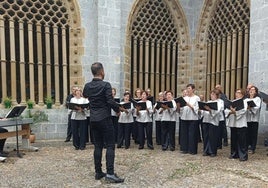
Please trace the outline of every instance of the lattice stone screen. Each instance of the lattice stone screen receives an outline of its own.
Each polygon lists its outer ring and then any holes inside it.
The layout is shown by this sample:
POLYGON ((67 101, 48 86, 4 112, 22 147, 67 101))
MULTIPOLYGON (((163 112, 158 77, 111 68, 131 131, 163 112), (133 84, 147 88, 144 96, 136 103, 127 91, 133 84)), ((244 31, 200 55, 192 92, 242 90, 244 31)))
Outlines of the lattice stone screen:
POLYGON ((66 9, 62 1, 56 0, 6 0, 0 2, 0 42, 1 46, 0 53, 1 64, 0 69, 1 74, 0 81, 0 98, 4 98, 8 96, 12 97, 13 104, 20 103, 25 103, 27 99, 34 100, 38 105, 43 105, 45 96, 52 96, 57 104, 63 103, 64 98, 67 94, 69 82, 69 37, 68 14, 66 9))
POLYGON ((176 95, 178 54, 178 42, 177 44, 178 36, 177 31, 174 25, 174 20, 170 12, 169 8, 163 0, 146 0, 140 7, 133 22, 132 29, 131 38, 131 91, 133 91, 137 88, 143 88, 141 89, 151 88, 152 94, 157 97, 159 91, 169 90, 170 89, 174 91, 176 95))
POLYGON ((246 88, 248 80, 248 66, 249 44, 249 22, 250 18, 249 1, 231 1, 223 0, 218 3, 215 11, 210 23, 208 31, 208 37, 207 52, 208 56, 207 61, 207 93, 209 93, 209 90, 215 87, 216 84, 221 83, 223 87, 226 94, 231 98, 235 97, 234 96, 235 89, 240 88, 246 88))

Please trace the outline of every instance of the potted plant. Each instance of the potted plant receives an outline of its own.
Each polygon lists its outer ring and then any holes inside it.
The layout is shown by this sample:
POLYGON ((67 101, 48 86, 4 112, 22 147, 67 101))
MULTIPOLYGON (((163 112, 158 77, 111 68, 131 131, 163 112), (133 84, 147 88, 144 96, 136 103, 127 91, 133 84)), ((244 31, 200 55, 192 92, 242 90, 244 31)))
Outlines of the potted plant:
POLYGON ((45 99, 45 104, 47 105, 47 109, 51 109, 52 108, 53 100, 51 96, 47 96, 45 99))
POLYGON ((12 103, 11 97, 5 97, 3 100, 3 101, 5 108, 10 108, 12 103))
POLYGON ((28 101, 27 99, 27 103, 26 101, 28 108, 29 109, 33 109, 34 101, 33 101, 29 99, 28 101))

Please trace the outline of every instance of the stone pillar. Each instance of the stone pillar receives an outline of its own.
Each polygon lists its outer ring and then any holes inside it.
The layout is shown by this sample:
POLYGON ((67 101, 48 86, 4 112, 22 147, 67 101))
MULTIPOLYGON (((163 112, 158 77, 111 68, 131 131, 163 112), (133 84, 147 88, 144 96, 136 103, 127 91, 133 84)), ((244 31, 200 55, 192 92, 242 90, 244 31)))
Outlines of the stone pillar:
POLYGON ((43 82, 43 69, 42 52, 42 37, 41 28, 41 24, 37 23, 36 25, 37 39, 37 58, 38 76, 38 104, 42 106, 43 104, 44 106, 44 102, 43 89, 44 89, 43 82))
POLYGON ((237 33, 235 30, 232 34, 232 46, 231 50, 232 48, 231 61, 231 83, 230 81, 231 85, 230 87, 231 91, 231 94, 234 95, 236 88, 237 90, 235 80, 237 79, 241 80, 241 78, 237 78, 236 75, 236 62, 237 54, 236 56, 237 50, 237 40, 236 42, 237 37, 237 33))
POLYGON ((53 93, 51 91, 51 55, 50 38, 50 27, 49 25, 45 25, 45 36, 46 50, 45 48, 46 56, 46 83, 47 93, 49 94, 53 93))
POLYGON ((11 71, 12 75, 11 80, 11 91, 12 103, 16 105, 17 103, 17 82, 16 65, 15 44, 15 35, 14 20, 10 19, 9 21, 10 27, 9 25, 10 35, 10 57, 11 71))
POLYGON ((172 58, 172 60, 171 64, 172 62, 171 73, 171 87, 174 93, 176 92, 176 88, 177 88, 175 80, 176 80, 175 76, 177 71, 176 68, 176 48, 177 44, 175 43, 174 43, 172 45, 172 52, 171 50, 172 56, 171 54, 172 58))
POLYGON ((155 81, 154 69, 155 59, 155 41, 151 41, 151 55, 150 60, 151 58, 151 64, 149 77, 151 78, 150 81, 150 86, 152 94, 154 91, 155 93, 155 97, 156 96, 158 95, 157 91, 155 91, 154 81, 155 81))
POLYGON ((2 98, 6 98, 7 96, 7 87, 6 82, 7 84, 6 71, 6 51, 5 34, 4 19, 0 14, 0 43, 1 47, 0 48, 1 72, 1 79, 2 83, 1 84, 2 94, 2 98))
POLYGON ((227 37, 227 47, 226 62, 226 86, 225 91, 228 96, 232 99, 234 95, 233 93, 230 93, 230 89, 231 77, 231 37, 230 33, 227 37))
POLYGON ((166 43, 164 42, 162 42, 161 55, 162 55, 161 64, 161 88, 160 86, 161 91, 165 89, 165 75, 166 59, 166 52, 165 54, 166 48, 166 43))
POLYGON ((139 66, 138 73, 138 77, 137 79, 139 80, 138 85, 138 87, 143 89, 142 85, 143 86, 144 79, 143 81, 143 47, 144 49, 143 43, 143 39, 140 39, 139 44, 139 66))
POLYGON ((19 104, 26 104, 26 92, 25 75, 25 59, 24 38, 24 28, 23 26, 24 22, 20 20, 19 23, 19 39, 20 39, 19 43, 20 47, 19 46, 20 52, 20 81, 21 99, 21 103, 19 104))
MULTIPOLYGON (((54 64, 55 72, 54 70, 55 74, 54 72, 55 80, 55 89, 54 87, 55 93, 55 105, 58 106, 60 105, 59 94, 60 90, 59 83, 59 58, 58 53, 59 55, 58 42, 58 28, 57 26, 53 26, 53 35, 54 41, 53 39, 54 43, 54 64)), ((46 94, 49 96, 51 96, 51 93, 46 94)))
POLYGON ((28 35, 29 51, 29 79, 30 95, 30 99, 36 99, 35 96, 35 91, 34 74, 34 66, 33 49, 33 24, 30 22, 28 22, 28 35))
POLYGON ((225 77, 226 61, 226 36, 224 36, 222 37, 221 50, 221 71, 222 71, 220 75, 221 83, 218 84, 222 84, 221 85, 224 90, 222 91, 225 93, 226 84, 228 84, 225 81, 225 77))
POLYGON ((145 71, 144 73, 145 77, 144 84, 144 89, 147 89, 149 86, 149 63, 152 63, 150 62, 149 61, 149 40, 145 40, 145 60, 144 64, 145 68, 143 71, 145 71))
POLYGON ((63 93, 65 97, 68 93, 67 79, 67 53, 66 49, 67 51, 66 42, 66 28, 62 28, 62 59, 63 63, 62 61, 63 71, 63 93))
POLYGON ((138 61, 137 60, 137 38, 133 38, 133 46, 132 44, 133 48, 133 54, 132 58, 133 66, 133 90, 136 90, 138 86, 137 81, 138 76, 137 65, 138 61))
POLYGON ((160 90, 160 84, 159 86, 160 80, 160 43, 158 40, 156 43, 156 66, 155 75, 156 73, 155 80, 156 80, 155 84, 156 82, 155 87, 156 91, 159 92, 160 90))
POLYGON ((170 49, 171 51, 170 45, 171 47, 171 43, 169 41, 167 44, 166 42, 167 47, 166 60, 165 65, 166 63, 166 89, 170 89, 173 90, 176 88, 170 88, 170 84, 171 72, 170 68, 171 60, 170 61, 171 57, 170 59, 171 52, 170 49))

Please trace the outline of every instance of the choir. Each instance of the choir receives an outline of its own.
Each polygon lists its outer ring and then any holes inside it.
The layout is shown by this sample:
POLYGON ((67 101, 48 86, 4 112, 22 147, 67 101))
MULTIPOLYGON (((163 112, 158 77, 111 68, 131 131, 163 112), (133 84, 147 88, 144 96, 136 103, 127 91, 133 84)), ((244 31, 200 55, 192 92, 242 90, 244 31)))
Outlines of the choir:
MULTIPOLYGON (((235 100, 232 101, 228 100, 226 95, 224 94, 220 85, 216 85, 211 91, 209 101, 204 101, 203 94, 199 96, 195 94, 195 84, 188 84, 182 93, 182 97, 174 98, 172 90, 160 92, 156 100, 150 94, 150 89, 143 90, 138 87, 135 91, 135 96, 132 97, 130 91, 125 91, 122 101, 117 101, 124 110, 118 113, 110 112, 114 119, 113 123, 115 127, 117 148, 121 148, 130 149, 131 137, 136 145, 138 143, 138 149, 144 149, 145 141, 148 149, 154 150, 153 137, 153 125, 155 125, 155 140, 157 145, 161 145, 163 151, 169 150, 176 151, 176 143, 175 139, 177 119, 179 126, 179 141, 177 146, 182 154, 190 154, 194 155, 198 153, 198 142, 203 142, 203 156, 216 157, 218 149, 222 149, 222 146, 228 146, 227 130, 226 127, 230 127, 230 159, 238 159, 242 161, 248 160, 248 154, 254 154, 256 149, 260 114, 262 100, 259 94, 257 87, 252 84, 248 85, 247 90, 237 89, 235 93, 235 100)), ((83 136, 81 141, 77 136, 77 132, 73 125, 74 139, 74 145, 76 149, 84 149, 85 146, 83 136)), ((77 124, 77 118, 72 118, 72 124, 77 124)), ((117 89, 113 88, 113 96, 115 101, 116 90, 117 89)), ((80 131, 79 135, 83 134, 80 131)))

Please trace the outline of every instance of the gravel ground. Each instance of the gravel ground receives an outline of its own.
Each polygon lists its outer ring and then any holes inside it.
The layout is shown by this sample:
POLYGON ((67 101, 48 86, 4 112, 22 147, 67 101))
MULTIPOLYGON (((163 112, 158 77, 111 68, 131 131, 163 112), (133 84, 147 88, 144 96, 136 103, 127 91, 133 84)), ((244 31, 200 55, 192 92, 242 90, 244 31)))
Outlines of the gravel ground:
POLYGON ((94 177, 93 150, 93 145, 87 145, 86 151, 74 150, 71 143, 65 143, 60 139, 55 141, 38 141, 32 145, 40 148, 38 152, 22 151, 23 158, 16 157, 16 152, 12 150, 15 144, 11 143, 6 144, 6 150, 10 151, 9 156, 5 163, 0 163, 0 175, 1 179, 0 184, 0 188, 41 187, 136 187, 233 187, 268 187, 268 173, 267 152, 265 146, 259 146, 255 154, 249 154, 249 161, 243 162, 232 159, 228 159, 230 147, 228 146, 218 151, 218 156, 213 158, 209 157, 204 157, 201 152, 202 144, 199 145, 199 151, 198 155, 181 154, 177 148, 174 152, 168 151, 162 151, 160 146, 155 146, 155 150, 138 150, 136 145, 132 144, 129 150, 121 149, 116 149, 115 171, 118 175, 125 178, 125 182, 121 184, 108 184, 104 180, 96 181, 94 177))

